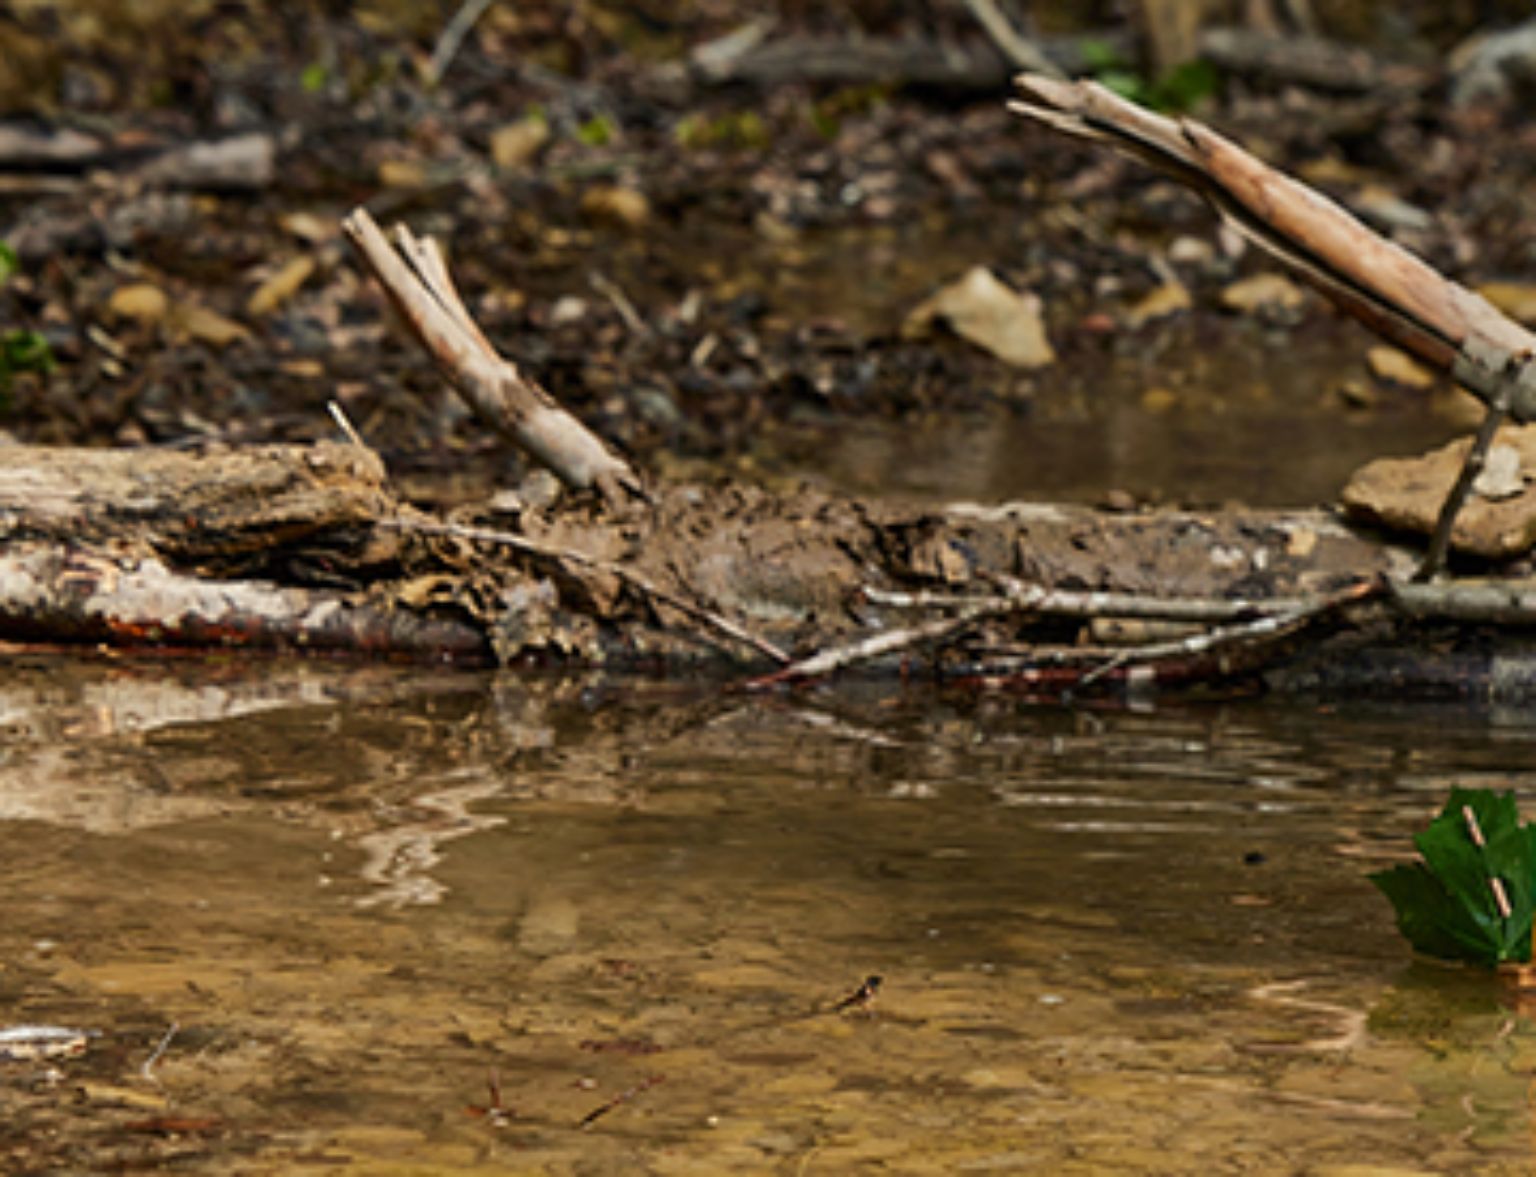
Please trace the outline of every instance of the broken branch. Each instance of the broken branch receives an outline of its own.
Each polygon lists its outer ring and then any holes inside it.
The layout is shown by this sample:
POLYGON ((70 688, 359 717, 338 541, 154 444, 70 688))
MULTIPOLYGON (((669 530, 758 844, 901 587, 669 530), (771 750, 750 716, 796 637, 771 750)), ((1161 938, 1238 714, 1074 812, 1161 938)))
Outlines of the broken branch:
POLYGON ((452 282, 435 242, 418 240, 404 226, 396 230, 396 247, 391 247, 368 211, 358 208, 343 221, 343 228, 356 250, 438 368, 486 424, 509 439, 574 489, 596 488, 610 504, 619 505, 630 495, 644 498, 641 480, 632 467, 536 384, 526 379, 514 364, 497 354, 470 316, 452 282))
POLYGON ((1136 106, 1092 81, 1063 82, 1034 73, 1015 79, 1024 97, 1010 103, 1011 110, 1069 135, 1103 143, 1144 160, 1197 190, 1245 237, 1298 272, 1368 326, 1453 377, 1490 405, 1503 389, 1509 397, 1509 414, 1522 422, 1536 419, 1536 335, 1500 312, 1480 296, 1443 276, 1412 254, 1373 232, 1340 206, 1309 187, 1282 174, 1195 120, 1172 120, 1136 106))

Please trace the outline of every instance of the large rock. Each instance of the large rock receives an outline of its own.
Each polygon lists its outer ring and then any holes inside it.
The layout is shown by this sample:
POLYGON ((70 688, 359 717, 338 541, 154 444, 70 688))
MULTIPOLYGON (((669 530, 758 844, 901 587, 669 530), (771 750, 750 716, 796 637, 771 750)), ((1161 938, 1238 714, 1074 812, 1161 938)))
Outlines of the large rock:
MULTIPOLYGON (((1536 426, 1506 426, 1497 433, 1485 467, 1461 511, 1451 535, 1451 549, 1489 559, 1506 559, 1527 552, 1536 541, 1536 426)), ((1466 437, 1419 457, 1375 460, 1356 472, 1342 493, 1343 506, 1352 517, 1398 530, 1431 534, 1446 496, 1458 476, 1472 440, 1466 437)))

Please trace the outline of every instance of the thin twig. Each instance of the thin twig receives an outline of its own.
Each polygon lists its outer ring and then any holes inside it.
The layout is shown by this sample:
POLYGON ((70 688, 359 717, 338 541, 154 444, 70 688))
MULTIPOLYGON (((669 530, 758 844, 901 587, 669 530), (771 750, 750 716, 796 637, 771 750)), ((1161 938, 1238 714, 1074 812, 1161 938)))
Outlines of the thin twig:
POLYGON ((351 444, 358 448, 372 452, 339 403, 334 399, 327 402, 327 409, 333 420, 351 444))
POLYGON ((1463 804, 1461 811, 1462 817, 1470 838, 1477 849, 1483 862, 1489 888, 1501 919, 1507 921, 1511 918, 1513 911, 1503 880, 1493 873, 1487 861, 1487 842, 1472 806, 1463 804))
POLYGON ((962 608, 955 616, 940 618, 909 627, 886 631, 817 652, 747 684, 751 688, 761 688, 789 682, 822 677, 847 667, 926 642, 945 639, 984 618, 1015 610, 1018 606, 1005 596, 962 608))
POLYGON ((466 0, 440 35, 426 69, 425 85, 432 87, 439 83, 470 31, 495 0, 466 0))
POLYGON ((478 346, 484 355, 495 363, 501 359, 493 346, 470 314, 449 272, 441 245, 433 238, 418 238, 405 223, 399 223, 393 229, 394 244, 430 293, 443 307, 456 323, 478 346))
POLYGON ((1488 451, 1498 428, 1508 414, 1509 392, 1502 391, 1495 394, 1469 448, 1458 476, 1442 503, 1431 539, 1422 561, 1412 578, 1417 584, 1431 581, 1441 569, 1448 551, 1455 523, 1460 511, 1485 465, 1488 451))
POLYGON ((436 535, 502 545, 549 560, 570 562, 614 575, 638 591, 681 612, 687 616, 782 665, 790 663, 790 656, 771 641, 754 634, 723 616, 657 585, 630 567, 573 550, 547 545, 512 532, 453 524, 444 524, 397 517, 380 521, 379 526, 426 535, 436 535))
POLYGON ((1078 689, 1087 687, 1115 670, 1134 665, 1143 665, 1174 656, 1203 654, 1220 647, 1248 643, 1288 632, 1323 614, 1349 603, 1363 600, 1385 589, 1379 579, 1359 582, 1338 593, 1308 601, 1282 612, 1175 640, 1134 647, 1114 656, 1085 674, 1076 685, 1078 689))
POLYGON ((1059 78, 1065 76, 1060 69, 1039 47, 1019 33, 997 5, 996 0, 965 0, 966 6, 981 25, 993 43, 1013 67, 1059 78))
POLYGON ((608 299, 632 333, 638 337, 647 338, 654 334, 652 328, 640 315, 631 301, 620 287, 601 273, 593 272, 588 278, 593 289, 608 299))
MULTIPOLYGON (((1016 609, 1035 613, 1076 617, 1110 617, 1207 622, 1241 619, 1287 612, 1308 604, 1300 598, 1226 600, 1215 598, 1161 598, 1114 592, 1086 592, 1046 588, 999 576, 996 580, 1016 609)), ((919 609, 971 607, 1001 601, 996 594, 947 594, 933 591, 899 592, 867 587, 861 591, 868 603, 894 608, 919 609)))
POLYGON ((393 246, 367 211, 358 207, 342 221, 343 230, 419 342, 446 377, 484 421, 525 450, 569 486, 577 489, 596 488, 611 505, 625 507, 635 498, 646 498, 641 478, 627 462, 518 369, 515 363, 498 355, 468 313, 451 281, 439 250, 430 239, 418 240, 407 230, 397 231, 393 246))
POLYGON ((158 1085, 160 1081, 153 1075, 153 1069, 165 1053, 174 1037, 179 1030, 179 1022, 173 1022, 159 1041, 157 1045, 141 1067, 140 1074, 145 1080, 158 1085))
POLYGON ((665 1075, 656 1074, 648 1077, 594 1109, 581 1119, 576 1126, 585 1130, 602 1117, 652 1087, 664 1081, 665 1075))

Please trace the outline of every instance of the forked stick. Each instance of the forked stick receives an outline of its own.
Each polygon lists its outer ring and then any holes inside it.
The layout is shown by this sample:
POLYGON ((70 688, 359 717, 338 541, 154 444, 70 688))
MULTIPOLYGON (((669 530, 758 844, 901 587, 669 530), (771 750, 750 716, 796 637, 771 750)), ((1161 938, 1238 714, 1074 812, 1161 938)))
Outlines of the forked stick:
POLYGON ((615 506, 631 496, 644 497, 641 480, 632 467, 536 384, 524 377, 513 363, 500 357, 472 319, 457 292, 435 241, 417 238, 404 226, 397 228, 393 248, 367 210, 358 208, 343 221, 343 230, 410 328, 442 372, 485 423, 518 445, 573 489, 595 488, 615 506))
MULTIPOLYGON (((1092 81, 1064 82, 1036 74, 1023 74, 1016 80, 1023 97, 1009 104, 1013 111, 1070 135, 1103 143, 1138 157, 1196 189, 1244 236, 1295 270, 1372 329, 1458 381, 1489 405, 1489 419, 1467 457, 1468 471, 1479 469, 1496 426, 1505 414, 1520 422, 1536 421, 1536 336, 1473 292, 1448 279, 1404 249, 1376 234, 1338 205, 1307 186, 1271 168, 1198 122, 1166 118, 1134 105, 1092 81)), ((1474 479, 1464 474, 1449 491, 1418 579, 1432 577, 1443 557, 1454 521, 1474 479)))

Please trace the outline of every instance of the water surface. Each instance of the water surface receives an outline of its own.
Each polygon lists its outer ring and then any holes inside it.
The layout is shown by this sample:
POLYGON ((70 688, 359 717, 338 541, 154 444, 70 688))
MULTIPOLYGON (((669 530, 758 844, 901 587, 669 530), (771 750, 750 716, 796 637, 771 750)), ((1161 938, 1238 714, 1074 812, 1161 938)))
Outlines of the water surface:
POLYGON ((1350 1165, 1457 1174, 1528 1172, 1536 1033, 1484 979, 1412 963, 1363 872, 1398 856, 1453 782, 1536 790, 1528 717, 1484 712, 1375 713, 1276 703, 1079 712, 882 686, 770 699, 658 686, 299 665, 92 666, 13 662, 0 681, 1 1024, 56 1023, 100 1032, 78 1059, 0 1063, 0 1169, 8 1173, 167 1170, 248 1173, 1346 1173, 1350 1165), (833 1009, 872 975, 884 979, 872 1005, 833 1009))

